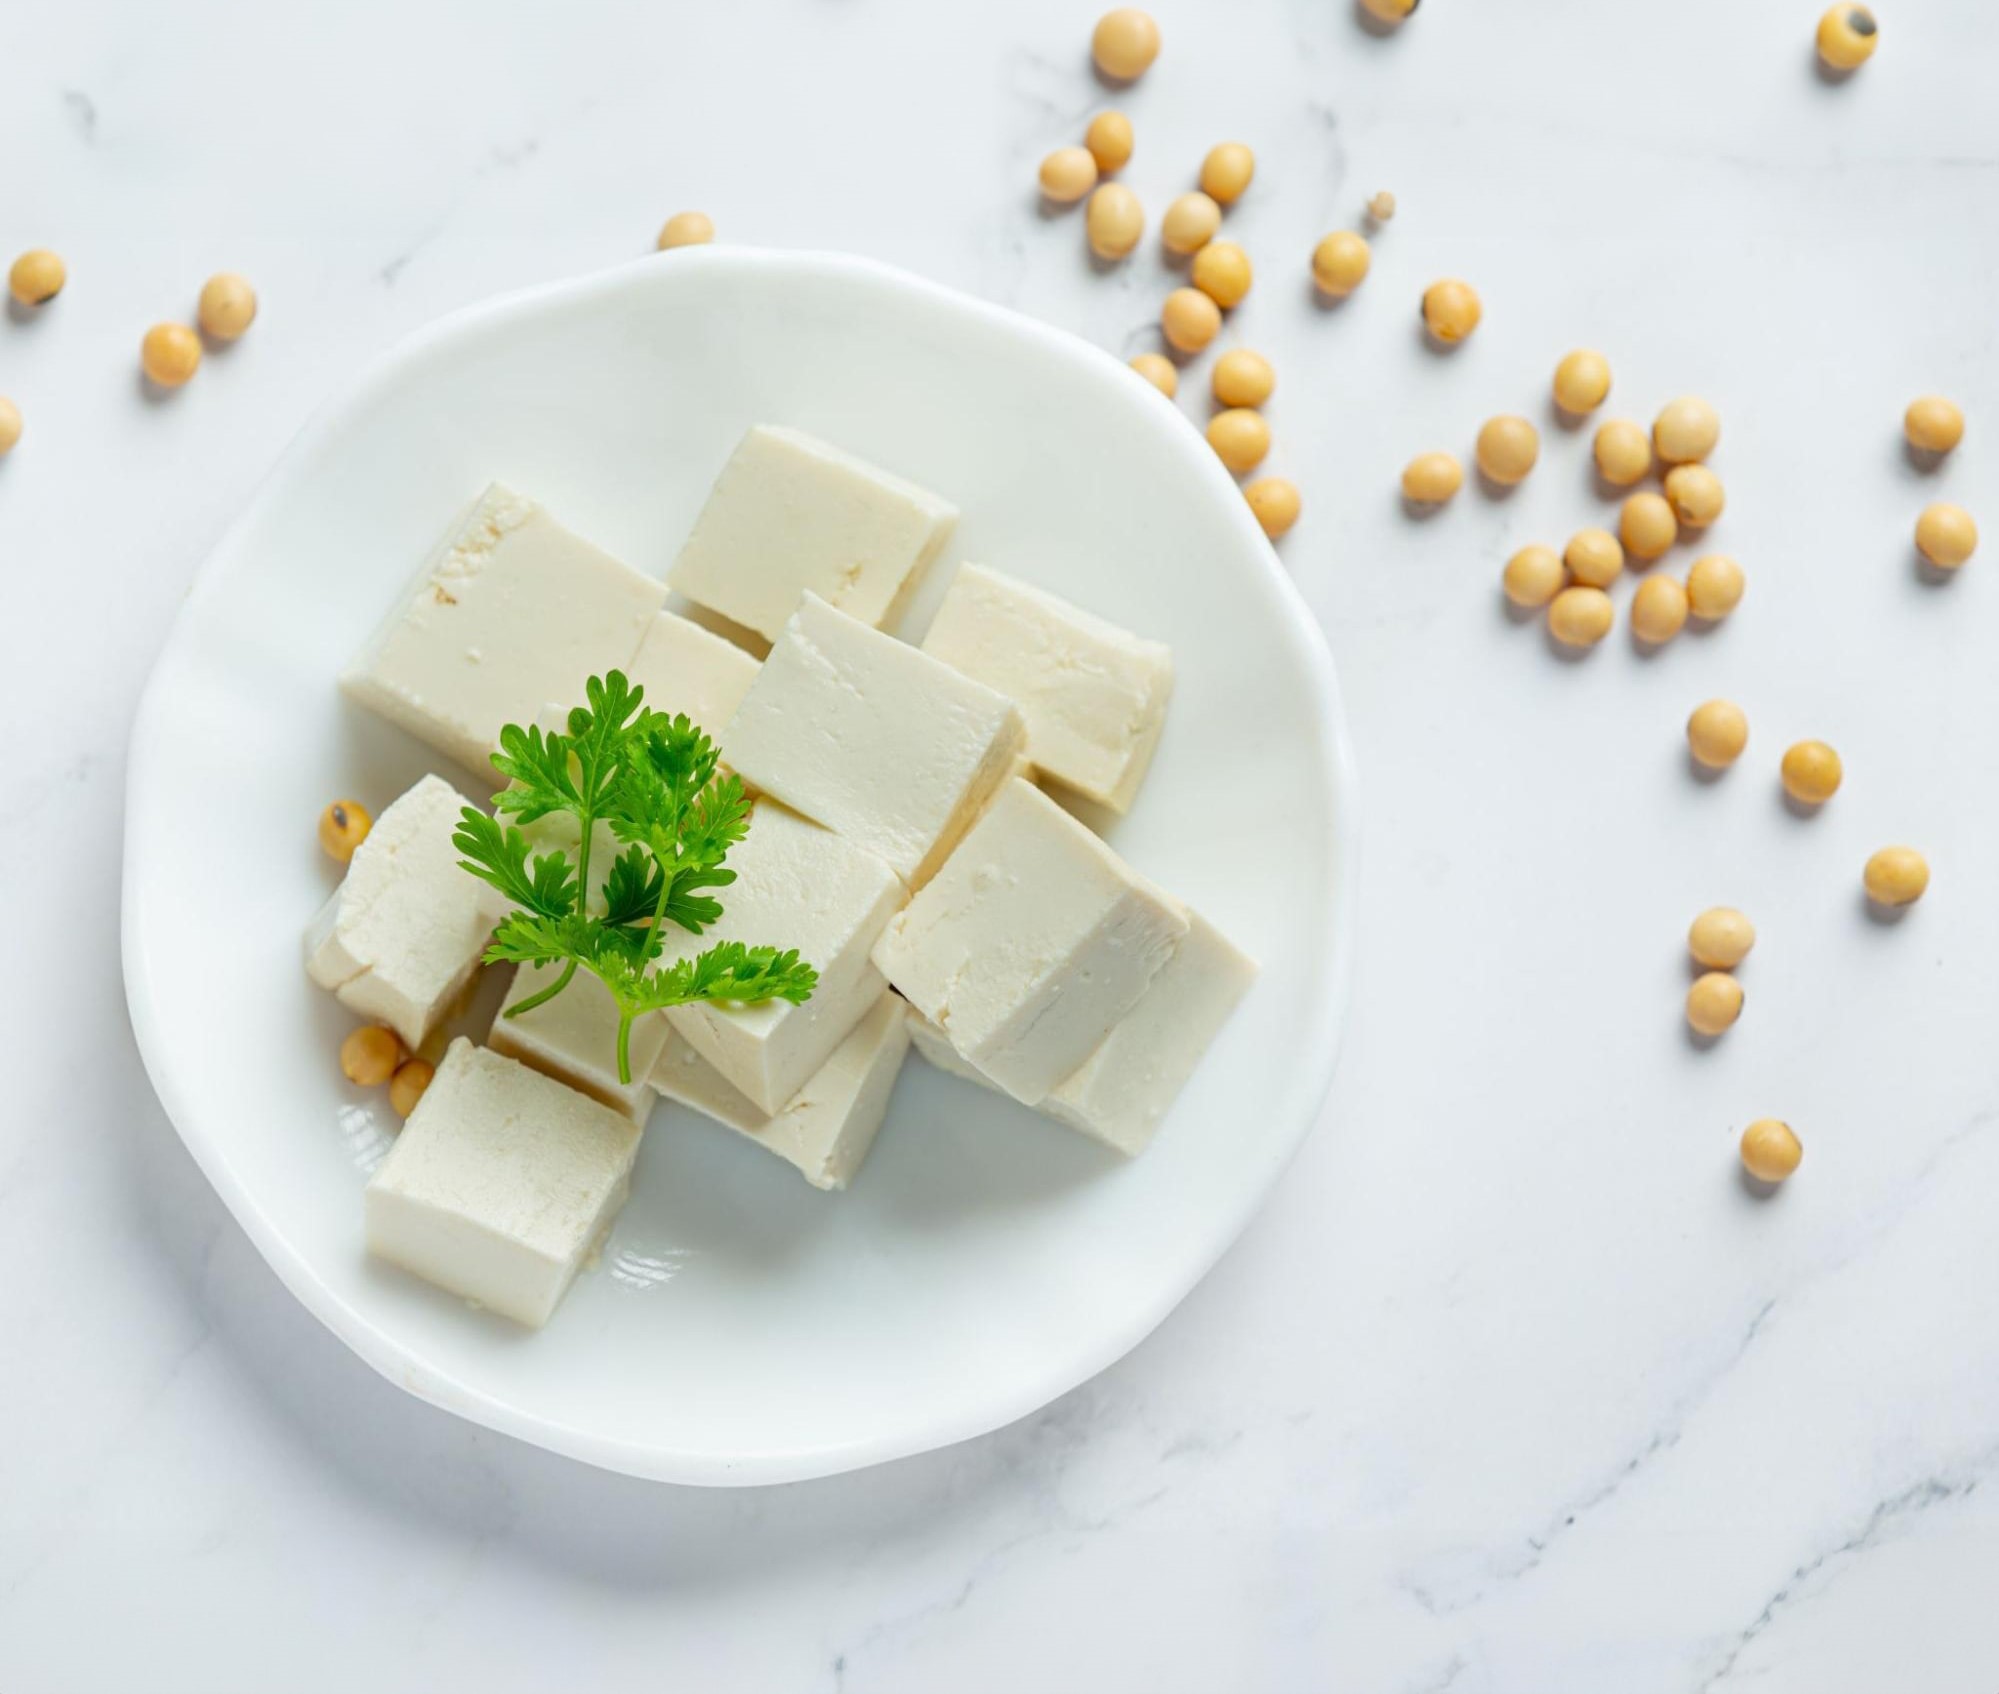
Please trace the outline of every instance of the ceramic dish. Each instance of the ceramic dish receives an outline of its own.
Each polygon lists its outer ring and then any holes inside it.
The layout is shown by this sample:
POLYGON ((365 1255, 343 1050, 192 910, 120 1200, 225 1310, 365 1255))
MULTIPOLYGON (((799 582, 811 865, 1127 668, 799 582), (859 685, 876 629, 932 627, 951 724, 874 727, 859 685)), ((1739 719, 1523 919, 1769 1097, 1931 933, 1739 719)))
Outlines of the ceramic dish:
POLYGON ((1214 1263, 1282 1173, 1327 1091, 1344 1004, 1352 881, 1352 790, 1342 721, 1324 643, 1232 482, 1185 417, 1119 362, 1067 335, 880 266, 848 258, 703 248, 463 311, 403 345, 301 436, 203 570, 144 695, 131 748, 123 939, 131 1018, 155 1087, 187 1146, 259 1249, 306 1307, 394 1383, 461 1416, 586 1461, 649 1477, 709 1485, 771 1482, 836 1472, 966 1439, 1029 1413, 1104 1368, 1149 1333, 1214 1263), (1158 761, 1135 810, 1108 833, 1133 864, 1211 916, 1264 970, 1144 1157, 1130 1164, 1025 1109, 910 1061, 871 1159, 851 1192, 825 1195, 731 1132, 661 1105, 643 1146, 633 1195, 601 1257, 545 1332, 529 1334, 366 1257, 359 1190, 396 1128, 384 1099, 344 1084, 334 1056, 350 1018, 302 974, 299 933, 337 876, 314 843, 315 816, 332 796, 382 804, 428 768, 490 791, 341 698, 334 680, 437 535, 484 482, 500 477, 633 566, 661 575, 742 429, 762 420, 795 424, 949 496, 964 519, 904 628, 920 631, 958 559, 997 565, 1174 647, 1178 683, 1158 761))

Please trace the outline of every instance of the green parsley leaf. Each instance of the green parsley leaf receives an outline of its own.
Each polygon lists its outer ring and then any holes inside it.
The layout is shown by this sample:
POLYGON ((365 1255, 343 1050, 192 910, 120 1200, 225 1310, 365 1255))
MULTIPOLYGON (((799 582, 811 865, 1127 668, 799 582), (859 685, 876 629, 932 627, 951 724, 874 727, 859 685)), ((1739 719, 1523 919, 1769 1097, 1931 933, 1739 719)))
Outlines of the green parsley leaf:
POLYGON ((485 953, 486 962, 539 964, 572 961, 580 945, 587 945, 588 920, 573 917, 563 918, 519 912, 510 915, 498 925, 485 953))
POLYGON ((583 804, 570 768, 570 742, 563 734, 545 733, 537 726, 506 725, 500 733, 501 751, 491 757, 493 766, 511 782, 508 788, 495 796, 495 810, 515 815, 523 822, 533 822, 556 811, 576 813, 583 804))
POLYGON ((657 863, 642 846, 634 844, 614 862, 604 887, 605 905, 604 922, 616 929, 646 920, 658 905, 665 878, 657 863))
POLYGON ((605 678, 591 677, 586 684, 587 707, 571 709, 568 720, 569 737, 578 766, 577 790, 593 817, 606 812, 635 723, 641 719, 643 688, 630 685, 622 673, 613 669, 605 678))
POLYGON ((579 968, 603 980, 619 1009, 618 1053, 620 1081, 630 1084, 629 1035, 636 1017, 692 1002, 751 1004, 776 999, 803 1004, 817 987, 817 972, 794 951, 730 941, 662 966, 668 923, 698 935, 722 916, 723 906, 711 893, 737 880, 723 861, 751 828, 752 807, 737 776, 718 776, 719 754, 711 738, 684 715, 670 716, 643 708, 643 691, 615 670, 587 681, 586 704, 568 713, 565 734, 516 725, 504 727, 492 764, 509 785, 494 797, 496 811, 527 825, 560 812, 574 819, 580 832, 575 864, 562 850, 536 854, 521 829, 467 806, 454 836, 462 868, 492 885, 518 908, 498 925, 485 953, 488 962, 563 967, 553 982, 507 1010, 515 1017, 562 993, 579 968), (602 880, 602 915, 587 910, 593 835, 601 821, 624 846, 602 880))
POLYGON ((466 806, 453 836, 453 844, 465 855, 459 866, 495 887, 502 895, 530 912, 547 917, 563 917, 575 911, 580 885, 565 855, 559 851, 535 856, 530 866, 530 845, 519 829, 506 826, 476 808, 466 806))
POLYGON ((643 1007, 650 1010, 697 1001, 756 1003, 779 997, 796 1005, 808 999, 817 982, 817 970, 801 961, 796 950, 781 951, 771 947, 751 947, 739 942, 723 942, 694 957, 642 974, 633 992, 643 1007))

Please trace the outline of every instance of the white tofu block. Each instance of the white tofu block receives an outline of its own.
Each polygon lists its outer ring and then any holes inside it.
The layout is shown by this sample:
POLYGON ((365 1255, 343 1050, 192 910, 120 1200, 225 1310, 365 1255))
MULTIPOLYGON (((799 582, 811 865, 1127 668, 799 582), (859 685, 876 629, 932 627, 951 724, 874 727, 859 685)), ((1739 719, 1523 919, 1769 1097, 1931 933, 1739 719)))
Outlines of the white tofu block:
POLYGON ((685 715, 719 744, 722 733, 757 674, 760 662, 731 642, 674 613, 663 611, 653 620, 630 663, 623 667, 629 679, 644 689, 644 704, 650 709, 673 715, 685 715))
POLYGON ((1256 976, 1259 967, 1196 912, 1188 911, 1189 931, 1137 1004, 1121 1019, 1087 1061, 1048 1095, 1039 1109, 1130 1157, 1141 1152, 1256 976))
POLYGON ((910 1007, 907 1018, 912 1046, 927 1063, 949 1075, 1003 1095, 1005 1091, 958 1053, 941 1029, 910 1007))
MULTIPOLYGON (((1208 1048, 1254 980, 1259 967, 1192 909, 1188 911, 1189 931, 1137 1004, 1120 1020, 1088 1060, 1038 1104, 1038 1110, 1130 1157, 1142 1152, 1208 1048)), ((913 1012, 909 1023, 912 1043, 927 1062, 952 1075, 994 1090, 998 1086, 961 1055, 941 1030, 913 1012)))
POLYGON ((724 735, 728 757, 745 781, 879 856, 914 888, 927 880, 1003 780, 1025 743, 1020 713, 1006 698, 908 645, 847 617, 810 594, 777 641, 724 735))
POLYGON ((669 1033, 664 1020, 653 1014, 634 1020, 627 1043, 632 1084, 620 1082, 616 1048, 619 1011, 609 991, 595 975, 581 968, 556 997, 518 1016, 507 1015, 518 1003, 553 985, 560 977, 560 965, 519 966, 486 1040, 490 1048, 556 1078, 643 1125, 651 1104, 647 1080, 669 1033))
POLYGON ((414 1051, 455 1008, 480 962, 494 927, 510 908, 498 892, 460 868, 452 836, 467 799, 442 778, 428 774, 381 813, 349 864, 345 878, 309 926, 304 942, 307 974, 358 1015, 388 1025, 414 1051))
POLYGON ((674 930, 661 962, 691 957, 724 940, 795 950, 820 973, 812 997, 799 1006, 776 999, 755 1005, 700 1004, 673 1008, 664 1015, 676 1031, 764 1113, 780 1110, 824 1063, 880 996, 886 983, 870 962, 870 950, 906 897, 900 881, 880 859, 766 798, 756 803, 748 836, 727 855, 737 881, 716 893, 724 908, 721 919, 700 935, 674 930))
POLYGON ((649 1078, 649 1086, 661 1097, 691 1109, 739 1131, 748 1132, 768 1124, 772 1118, 726 1079, 715 1067, 668 1025, 667 1036, 649 1078))
POLYGON ((924 651, 1015 701, 1026 723, 1026 753, 1040 772, 1121 813, 1128 811, 1151 762, 1163 726, 1173 681, 1171 650, 1162 643, 1140 638, 1037 588, 977 565, 965 564, 956 575, 922 644, 924 651))
POLYGON ((946 541, 959 515, 948 502, 795 429, 758 425, 743 437, 719 477, 669 576, 670 585, 690 599, 774 641, 808 591, 863 622, 880 627, 898 612, 946 541))
POLYGON ((727 1125, 797 1167, 814 1187, 829 1191, 846 1188, 868 1154, 882 1122, 911 1039, 907 1007, 895 994, 884 991, 847 1037, 780 1112, 762 1112, 680 1037, 671 1035, 653 1070, 652 1084, 660 1094, 727 1125))
POLYGON ((940 1029, 964 1057, 1020 1101, 1036 1105, 1084 1062, 1143 994, 1189 928, 1183 908, 1124 864, 1103 842, 1034 786, 1016 779, 991 805, 935 877, 888 926, 874 951, 875 964, 913 1006, 940 1029))
POLYGON ((494 483, 451 531, 342 680, 348 695, 474 771, 483 771, 506 722, 527 722, 545 700, 580 705, 588 677, 628 666, 665 598, 665 585, 640 574, 565 529, 535 503, 494 483))
POLYGON ((425 1093, 365 1191, 368 1250, 456 1294, 534 1328, 544 1324, 625 1201, 641 1130, 623 1115, 509 1058, 479 1048, 462 1038, 453 1042, 425 1093))

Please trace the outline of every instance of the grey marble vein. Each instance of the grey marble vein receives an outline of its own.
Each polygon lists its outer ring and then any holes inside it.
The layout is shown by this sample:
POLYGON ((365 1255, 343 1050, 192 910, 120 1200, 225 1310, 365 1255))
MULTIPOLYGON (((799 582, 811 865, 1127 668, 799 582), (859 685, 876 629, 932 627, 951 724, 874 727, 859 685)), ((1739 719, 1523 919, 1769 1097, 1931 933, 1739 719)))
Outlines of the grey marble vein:
POLYGON ((1856 1528, 1796 1567, 1737 1636, 1699 1686, 1701 1694, 1720 1687, 1730 1680, 1739 1661, 1809 1589, 1819 1594, 1838 1581, 1838 1567, 1873 1548, 1906 1521, 1942 1505, 1966 1499, 1979 1488, 1999 1458, 1999 1444, 1975 1455, 1963 1469, 1951 1473, 1926 1477, 1875 1503, 1856 1528))

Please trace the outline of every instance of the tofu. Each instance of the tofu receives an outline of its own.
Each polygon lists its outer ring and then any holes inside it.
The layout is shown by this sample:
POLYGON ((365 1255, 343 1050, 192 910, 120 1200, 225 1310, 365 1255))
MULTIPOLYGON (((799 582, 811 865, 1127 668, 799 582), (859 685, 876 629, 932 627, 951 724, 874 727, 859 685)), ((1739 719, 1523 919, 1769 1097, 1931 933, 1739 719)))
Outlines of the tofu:
POLYGON ((755 804, 748 836, 728 854, 726 865, 738 879, 718 892, 724 915, 700 936, 676 928, 668 938, 661 963, 695 955, 722 941, 795 949, 820 975, 812 997, 799 1006, 778 999, 755 1005, 698 1004, 671 1008, 662 1015, 682 1037, 763 1113, 777 1112, 809 1081, 877 1000, 887 984, 869 960, 872 947, 907 895, 893 872, 880 859, 767 798, 755 804))
POLYGON ((763 1113, 677 1035, 670 1037, 653 1070, 653 1086, 661 1095, 719 1121, 796 1166, 812 1186, 826 1191, 846 1188, 866 1158, 884 1118, 911 1040, 907 1007, 895 994, 885 991, 802 1089, 776 1114, 763 1113))
POLYGON ((1027 583, 969 563, 959 569, 922 644, 923 651, 1015 701, 1026 724, 1026 753, 1040 773, 1121 814, 1129 810, 1150 764, 1164 724, 1173 681, 1172 651, 1162 643, 1138 637, 1027 583))
MULTIPOLYGON (((1208 1048, 1256 977, 1258 966, 1196 912, 1188 910, 1189 932, 1135 1007, 1120 1020, 1088 1060, 1038 1104, 1037 1110, 1129 1157, 1142 1153, 1208 1048)), ((941 1030, 912 1012, 909 1029, 913 1046, 927 1062, 949 1074, 994 1090, 998 1086, 961 1055, 941 1030)))
POLYGON ((531 1327, 540 1328, 558 1305, 584 1259, 604 1237, 626 1198, 641 1130, 625 1116, 520 1063, 460 1039, 453 1041, 430 1085, 364 1192, 368 1251, 456 1294, 531 1327))
POLYGON ((353 856, 343 880, 307 929, 304 951, 307 975, 359 1016, 388 1025, 414 1051, 455 1008, 478 967, 493 930, 510 907, 496 890, 459 868, 460 855, 451 838, 467 799, 441 777, 427 775, 384 810, 353 856))
POLYGON ((717 742, 758 672, 760 662, 729 641, 672 612, 662 611, 651 623, 630 663, 623 667, 629 679, 644 689, 644 705, 653 710, 687 717, 717 742))
POLYGON ((1083 1064, 1139 1000, 1190 929, 1183 907, 1134 872, 1096 836, 1031 784, 1016 780, 994 801, 935 877, 889 924, 873 954, 876 966, 911 1004, 943 1032, 960 1054, 1017 1099, 1034 1106, 1083 1064))
POLYGON ((958 1053, 942 1030, 910 1007, 907 1017, 912 1047, 923 1060, 944 1073, 1002 1095, 1006 1092, 958 1053))
POLYGON ((506 722, 527 722, 545 700, 580 705, 589 676, 628 667, 664 602, 667 589, 566 530, 536 503, 494 483, 451 530, 341 681, 349 696, 475 772, 484 770, 506 722))
POLYGON ((809 591, 867 625, 880 627, 897 615, 956 526, 957 510, 932 494, 795 429, 758 425, 744 436, 721 473, 668 577, 672 587, 697 603, 774 641, 809 591))
POLYGON ((728 759, 746 782, 882 858, 914 889, 926 882, 1004 779, 1026 740, 1020 713, 1007 698, 904 643, 867 627, 809 593, 774 646, 724 734, 728 759))
POLYGON ((616 1002, 598 977, 581 968, 556 997, 516 1017, 508 1015, 513 1007, 557 981, 562 967, 521 965, 517 970, 487 1039, 490 1049, 529 1065, 644 1125, 653 1098, 647 1080, 666 1042, 668 1027, 656 1013, 635 1019, 627 1040, 632 1084, 620 1082, 616 1048, 619 1017, 616 1002))
POLYGON ((1093 1054, 1040 1104, 1041 1111, 1129 1157, 1142 1151, 1259 972, 1258 966, 1198 913, 1188 910, 1189 931, 1137 1004, 1116 1025, 1093 1054))

